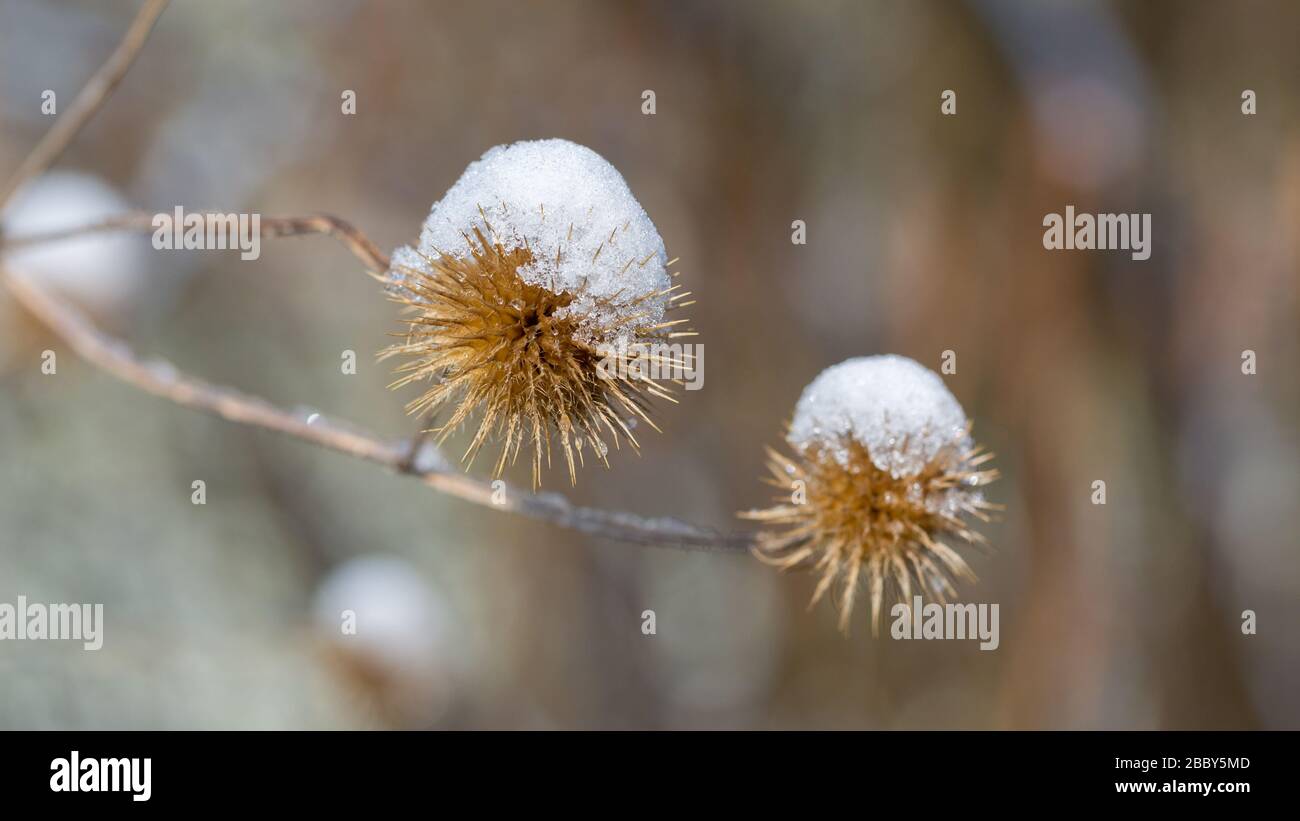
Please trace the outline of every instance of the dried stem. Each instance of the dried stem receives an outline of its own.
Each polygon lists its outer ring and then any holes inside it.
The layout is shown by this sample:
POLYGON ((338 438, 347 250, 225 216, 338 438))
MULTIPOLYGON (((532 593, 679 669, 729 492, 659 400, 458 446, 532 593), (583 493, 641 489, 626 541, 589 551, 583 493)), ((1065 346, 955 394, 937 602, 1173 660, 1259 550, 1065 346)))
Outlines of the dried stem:
POLYGON ((315 215, 304 217, 261 218, 261 237, 268 238, 317 234, 326 234, 340 241, 373 273, 382 273, 389 268, 389 258, 367 237, 346 221, 329 215, 315 215))
POLYGON ((91 78, 70 105, 28 155, 0 191, 0 210, 7 203, 14 193, 24 182, 37 176, 53 164, 79 132, 100 108, 131 66, 144 45, 158 18, 166 7, 168 0, 146 0, 116 49, 109 58, 91 78))
MULTIPOLYGON (((329 215, 313 215, 302 217, 260 217, 260 237, 266 239, 317 234, 326 234, 339 240, 373 273, 380 273, 388 269, 389 258, 365 235, 346 221, 329 215)), ((53 230, 5 239, 0 244, 6 249, 16 249, 90 234, 121 230, 136 231, 150 231, 154 229, 155 214, 144 212, 131 212, 111 217, 89 225, 53 230)), ((216 211, 191 213, 212 214, 216 211)))
MULTIPOLYGON (((174 402, 234 422, 274 431, 360 458, 418 479, 437 491, 500 511, 516 513, 589 534, 630 543, 710 550, 745 551, 755 546, 753 534, 723 533, 670 518, 647 518, 628 513, 575 506, 559 494, 496 493, 492 486, 459 472, 424 441, 387 442, 352 425, 278 407, 261 398, 190 376, 163 360, 143 361, 124 342, 101 332, 82 312, 52 296, 29 279, 0 268, 0 277, 19 302, 88 361, 136 388, 174 402)), ((166 4, 166 0, 146 0, 116 50, 12 176, 0 194, 0 209, 21 184, 47 170, 96 111, 129 69, 166 4)), ((261 236, 268 238, 326 233, 341 242, 374 275, 386 270, 390 261, 369 238, 345 221, 326 215, 261 219, 261 236)), ((136 212, 79 228, 4 239, 1 251, 97 232, 116 230, 152 230, 153 214, 136 212)))
POLYGON ((426 442, 411 459, 412 445, 407 441, 387 442, 348 423, 310 416, 308 412, 282 409, 261 398, 190 376, 163 360, 144 361, 131 352, 124 342, 98 330, 81 312, 55 298, 23 276, 5 270, 2 275, 10 291, 22 305, 57 334, 84 359, 137 388, 186 407, 203 411, 233 422, 275 431, 371 462, 418 479, 437 491, 496 510, 525 515, 578 531, 625 542, 707 550, 747 550, 754 545, 748 533, 723 533, 670 518, 647 518, 628 513, 575 506, 558 493, 533 494, 507 487, 504 493, 495 493, 492 486, 462 473, 446 461, 426 442))

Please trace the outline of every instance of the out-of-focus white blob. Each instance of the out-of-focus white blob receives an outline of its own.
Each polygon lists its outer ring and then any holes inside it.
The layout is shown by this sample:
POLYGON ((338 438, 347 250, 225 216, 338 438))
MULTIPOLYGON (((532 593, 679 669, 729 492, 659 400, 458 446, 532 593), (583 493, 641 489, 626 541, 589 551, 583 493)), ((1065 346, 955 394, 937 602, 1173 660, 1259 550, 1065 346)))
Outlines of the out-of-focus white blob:
MULTIPOLYGON (((17 274, 25 275, 76 302, 81 307, 100 317, 120 318, 126 316, 148 285, 148 235, 116 231, 93 233, 14 250, 4 254, 3 264, 17 274)), ((90 225, 132 210, 126 200, 114 188, 91 174, 56 170, 23 185, 0 217, 6 237, 19 237, 90 225)))
POLYGON ((319 627, 385 668, 416 673, 438 667, 438 648, 443 639, 444 615, 437 597, 412 566, 398 557, 370 555, 350 560, 334 570, 321 585, 315 596, 315 616, 319 627), (343 628, 345 610, 355 614, 355 634, 348 635, 343 628))
POLYGON ((412 565, 398 556, 368 555, 346 561, 331 572, 316 591, 313 610, 317 630, 346 663, 355 677, 398 721, 408 724, 426 724, 444 712, 451 694, 450 677, 452 666, 447 654, 449 623, 447 610, 439 596, 412 565))

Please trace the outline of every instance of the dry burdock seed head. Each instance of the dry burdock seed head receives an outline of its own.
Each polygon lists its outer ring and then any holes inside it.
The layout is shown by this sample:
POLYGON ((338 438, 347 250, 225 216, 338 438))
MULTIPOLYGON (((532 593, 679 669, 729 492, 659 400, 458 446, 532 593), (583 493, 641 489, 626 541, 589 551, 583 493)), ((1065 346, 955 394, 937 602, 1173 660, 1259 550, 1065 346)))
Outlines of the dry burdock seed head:
POLYGON ((539 484, 543 460, 549 467, 555 438, 573 483, 586 451, 607 466, 609 443, 618 448, 621 436, 639 448, 631 429, 638 418, 658 430, 647 411, 652 395, 674 402, 659 373, 689 368, 690 362, 663 354, 668 339, 694 335, 681 326, 689 320, 665 320, 667 311, 691 304, 672 282, 663 241, 617 170, 592 150, 561 139, 496 146, 468 167, 460 179, 433 208, 416 247, 396 250, 386 280, 391 297, 406 307, 404 339, 381 355, 405 357, 392 388, 428 382, 426 391, 407 405, 407 412, 425 417, 450 408, 448 416, 432 430, 444 439, 480 409, 478 426, 464 457, 467 464, 490 438, 501 442, 493 473, 498 476, 526 445, 531 450, 534 488, 539 484))
POLYGON ((769 449, 770 483, 783 491, 772 508, 744 512, 740 516, 782 528, 760 534, 758 557, 783 568, 814 567, 822 574, 811 601, 816 602, 839 580, 842 584, 840 627, 846 632, 859 579, 863 575, 871 596, 873 632, 877 630, 887 584, 910 606, 914 590, 943 601, 955 593, 949 577, 975 578, 967 563, 944 540, 956 539, 969 544, 983 543, 981 535, 967 528, 966 515, 988 522, 988 512, 997 508, 984 500, 980 488, 998 478, 997 470, 979 468, 993 456, 972 443, 966 414, 938 375, 910 359, 893 355, 854 358, 827 369, 805 389, 796 407, 786 440, 797 454, 792 459, 769 449))

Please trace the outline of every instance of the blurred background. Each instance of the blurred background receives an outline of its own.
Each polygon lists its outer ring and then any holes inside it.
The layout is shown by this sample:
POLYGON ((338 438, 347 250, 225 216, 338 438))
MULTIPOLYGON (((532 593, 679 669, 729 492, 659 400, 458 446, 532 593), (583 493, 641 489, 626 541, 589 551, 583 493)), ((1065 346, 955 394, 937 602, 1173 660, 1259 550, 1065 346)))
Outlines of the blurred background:
MULTIPOLYGON (((507 2, 173 2, 122 85, 48 177, 34 184, 2 215, 7 231, 83 223, 120 208, 339 214, 388 249, 415 239, 431 204, 491 145, 560 136, 592 147, 622 171, 700 299, 690 312, 705 348, 704 389, 661 411, 665 433, 580 474, 575 501, 735 529, 735 511, 767 503, 762 447, 776 442, 802 388, 824 368, 851 356, 898 352, 938 370, 943 350, 956 352, 957 372, 945 377, 1005 476, 987 495, 1007 507, 960 598, 1000 604, 1001 646, 873 639, 862 607, 846 639, 828 602, 808 610, 814 577, 779 574, 745 555, 691 553, 614 544, 458 502, 348 457, 206 417, 140 393, 83 363, 0 292, 0 599, 105 604, 105 646, 87 653, 76 642, 0 642, 0 728, 1300 728, 1299 436, 1300 6, 1286 2, 507 2), (1151 212, 1154 253, 1044 251, 1042 217, 1070 204, 1081 212, 1151 212), (340 636, 339 610, 357 610, 360 634, 340 636), (43 350, 57 351, 58 375, 41 374, 43 350), (956 116, 940 115, 943 90, 956 91, 956 116), (807 245, 791 244, 791 221, 806 221, 807 245), (1093 481, 1107 482, 1107 505, 1091 504, 1093 481), (1242 90, 1257 93, 1257 114, 1242 115, 1242 90), (657 634, 642 635, 642 611, 655 610, 657 634), (191 504, 193 481, 206 482, 207 505, 191 504), (1245 609, 1257 613, 1258 634, 1242 635, 1245 609), (341 113, 343 91, 356 92, 356 115, 341 113), (1256 352, 1258 373, 1242 374, 1244 350, 1256 352), (642 114, 642 91, 655 91, 656 113, 642 114)), ((343 248, 322 237, 266 241, 256 263, 231 252, 152 251, 148 235, 100 237, 4 261, 40 273, 140 351, 287 406, 305 405, 397 438, 414 429, 375 354, 398 328, 395 309, 343 248), (346 350, 359 357, 355 376, 339 368, 346 350)), ((40 110, 45 89, 63 109, 116 45, 138 3, 0 0, 0 174, 8 176, 53 121, 40 110)))

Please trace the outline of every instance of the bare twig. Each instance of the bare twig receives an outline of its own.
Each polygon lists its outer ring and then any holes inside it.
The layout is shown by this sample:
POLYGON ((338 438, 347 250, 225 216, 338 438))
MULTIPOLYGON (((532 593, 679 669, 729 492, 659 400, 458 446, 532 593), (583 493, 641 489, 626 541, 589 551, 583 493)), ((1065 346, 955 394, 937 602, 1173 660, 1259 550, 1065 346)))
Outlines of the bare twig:
POLYGON ((114 52, 86 84, 78 95, 26 158, 0 191, 0 210, 7 203, 17 189, 26 181, 37 176, 53 164, 72 140, 99 109, 126 73, 145 43, 157 20, 165 8, 168 0, 146 0, 114 52))
MULTIPOLYGON (((303 217, 260 217, 260 236, 267 239, 281 237, 323 234, 336 238, 363 263, 368 271, 378 274, 388 269, 389 258, 365 235, 346 221, 329 215, 312 215, 303 217)), ((10 238, 0 238, 0 247, 10 250, 91 234, 114 231, 154 231, 155 214, 144 212, 129 212, 87 225, 48 231, 10 238)), ((205 215, 217 212, 208 211, 199 213, 205 215)))
POLYGON ((271 238, 322 233, 331 236, 343 243, 372 273, 381 273, 389 268, 389 260, 372 241, 349 223, 339 218, 327 215, 315 215, 306 217, 261 218, 261 235, 265 238, 271 238))
POLYGON ((4 280, 17 300, 89 362, 137 388, 192 409, 201 410, 226 420, 275 431, 386 467, 392 471, 415 477, 437 491, 500 511, 520 514, 593 535, 636 544, 669 546, 693 549, 742 551, 754 546, 750 533, 723 533, 670 518, 647 518, 628 513, 575 506, 558 493, 531 494, 509 488, 497 494, 491 485, 461 473, 430 451, 428 445, 412 460, 410 442, 386 442, 347 423, 282 409, 261 398, 191 377, 164 360, 142 361, 122 341, 100 332, 80 311, 56 299, 23 276, 5 270, 4 280))
MULTIPOLYGON (((187 375, 164 360, 143 361, 133 354, 125 343, 98 330, 83 313, 57 299, 26 278, 0 268, 0 276, 18 301, 84 358, 130 385, 173 402, 232 421, 281 433, 362 459, 415 478, 443 493, 493 509, 525 515, 577 531, 630 543, 701 549, 743 551, 754 547, 753 534, 723 533, 670 518, 651 519, 628 513, 575 506, 558 494, 499 493, 488 484, 458 472, 422 440, 388 443, 351 425, 322 419, 319 415, 284 410, 263 399, 187 375)), ((13 175, 0 195, 1 208, 15 189, 50 166, 102 104, 131 65, 167 0, 147 0, 116 50, 13 175)), ((323 233, 339 240, 375 275, 387 269, 389 260, 366 236, 343 220, 324 215, 262 219, 263 238, 323 233)), ((153 214, 131 213, 93 225, 6 240, 2 247, 13 249, 100 231, 152 229, 153 214)))

